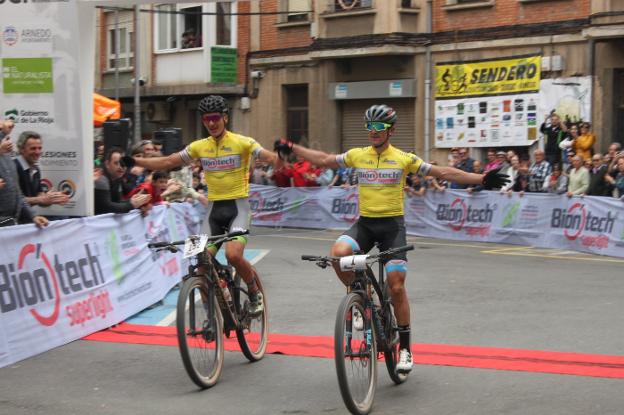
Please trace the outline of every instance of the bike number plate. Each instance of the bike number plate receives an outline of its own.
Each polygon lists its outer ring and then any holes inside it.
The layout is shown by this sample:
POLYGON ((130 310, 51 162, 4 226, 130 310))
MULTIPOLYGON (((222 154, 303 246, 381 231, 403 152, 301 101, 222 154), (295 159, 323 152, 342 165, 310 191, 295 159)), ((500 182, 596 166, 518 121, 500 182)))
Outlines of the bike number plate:
POLYGON ((340 260, 340 267, 342 271, 366 270, 367 266, 366 260, 367 260, 368 255, 353 255, 349 256, 343 257, 340 260))
POLYGON ((204 234, 199 237, 191 237, 187 238, 185 242, 183 254, 183 258, 186 258, 194 256, 203 251, 207 243, 208 239, 208 235, 204 234))

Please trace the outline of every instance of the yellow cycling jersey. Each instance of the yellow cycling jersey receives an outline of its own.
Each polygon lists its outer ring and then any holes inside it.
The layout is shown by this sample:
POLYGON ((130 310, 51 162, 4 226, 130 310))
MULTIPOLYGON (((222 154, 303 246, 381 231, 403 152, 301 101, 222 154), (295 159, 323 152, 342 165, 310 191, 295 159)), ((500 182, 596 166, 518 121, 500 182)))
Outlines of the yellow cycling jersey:
POLYGON ((185 163, 189 163, 194 159, 200 159, 208 189, 208 200, 214 201, 244 198, 248 197, 249 189, 249 173, 251 157, 256 157, 262 149, 261 145, 252 138, 227 131, 219 141, 211 137, 194 141, 179 153, 185 163))
POLYGON ((379 155, 372 146, 351 149, 345 153, 336 156, 336 160, 341 167, 350 167, 355 168, 358 182, 360 216, 367 217, 379 217, 402 216, 404 212, 404 189, 407 173, 415 173, 423 176, 429 173, 431 166, 415 155, 406 153, 391 145, 379 155))

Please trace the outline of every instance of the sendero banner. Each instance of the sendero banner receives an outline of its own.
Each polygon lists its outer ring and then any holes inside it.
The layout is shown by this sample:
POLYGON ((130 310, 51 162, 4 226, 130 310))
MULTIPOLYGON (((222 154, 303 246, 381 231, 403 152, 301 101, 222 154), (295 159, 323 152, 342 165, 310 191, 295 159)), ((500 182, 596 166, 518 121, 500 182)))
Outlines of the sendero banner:
MULTIPOLYGON (((449 191, 441 192, 429 192, 423 197, 406 197, 404 201, 405 219, 408 234, 448 239, 503 243, 587 252, 624 258, 624 204, 619 199, 587 196, 583 198, 544 194, 525 194, 522 198, 515 194, 510 198, 497 192, 484 191, 472 194, 462 191, 449 191)), ((253 224, 263 226, 285 226, 320 229, 347 229, 358 219, 358 195, 356 189, 326 188, 278 188, 267 186, 252 185, 250 196, 253 224)))
POLYGON ((0 228, 0 238, 3 242, 3 248, 0 252, 0 368, 83 337, 124 320, 163 298, 185 273, 188 264, 181 253, 173 254, 166 251, 155 252, 147 248, 147 242, 180 240, 199 231, 197 215, 194 208, 187 204, 173 204, 169 207, 157 206, 146 218, 135 212, 123 215, 105 215, 52 222, 47 229, 38 229, 33 224, 0 228))
POLYGON ((455 98, 494 95, 504 95, 539 91, 541 75, 541 56, 529 56, 531 57, 513 58, 501 60, 486 60, 463 63, 450 63, 436 65, 436 99, 455 98))
POLYGON ((541 56, 444 64, 436 65, 435 144, 437 148, 466 147, 493 147, 530 146, 539 139, 538 121, 540 117, 537 110, 540 99, 541 56))

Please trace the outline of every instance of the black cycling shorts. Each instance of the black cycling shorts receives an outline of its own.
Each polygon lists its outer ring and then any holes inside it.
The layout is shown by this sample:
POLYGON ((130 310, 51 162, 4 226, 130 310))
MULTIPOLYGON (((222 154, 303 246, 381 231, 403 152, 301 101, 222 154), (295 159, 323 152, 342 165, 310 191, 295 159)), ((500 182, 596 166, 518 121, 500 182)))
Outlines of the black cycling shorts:
MULTIPOLYGON (((403 216, 395 216, 393 217, 372 218, 364 217, 360 217, 356 223, 343 234, 355 240, 359 246, 361 252, 367 253, 373 248, 375 243, 379 243, 379 250, 381 251, 406 245, 406 232, 404 218, 403 216)), ((394 255, 390 258, 384 259, 384 264, 390 260, 397 259, 407 261, 407 257, 405 251, 394 255)))
POLYGON ((211 236, 224 234, 234 230, 245 230, 249 229, 251 214, 249 203, 247 198, 242 199, 237 199, 217 201, 210 201, 207 207, 207 216, 202 226, 202 232, 211 236))

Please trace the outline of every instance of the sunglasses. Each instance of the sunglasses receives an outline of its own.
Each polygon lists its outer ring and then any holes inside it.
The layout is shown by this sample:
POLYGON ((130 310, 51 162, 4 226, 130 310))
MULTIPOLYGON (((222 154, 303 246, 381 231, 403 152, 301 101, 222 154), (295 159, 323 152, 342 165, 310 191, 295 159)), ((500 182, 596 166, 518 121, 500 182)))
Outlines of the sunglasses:
POLYGON ((369 132, 374 130, 378 132, 384 131, 392 127, 392 124, 390 124, 382 122, 367 122, 365 125, 366 130, 370 131, 369 132))
POLYGON ((221 114, 204 114, 203 116, 202 114, 202 119, 204 122, 211 123, 216 123, 220 121, 223 117, 223 115, 221 114))

